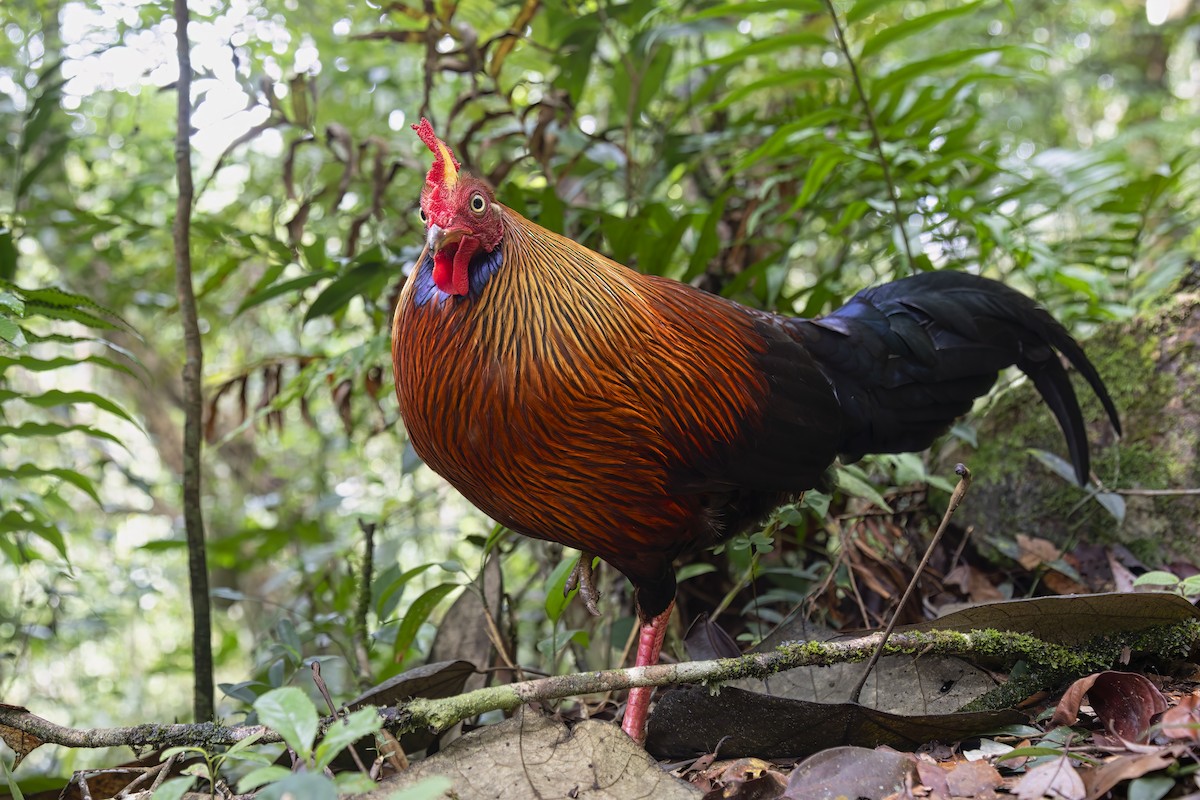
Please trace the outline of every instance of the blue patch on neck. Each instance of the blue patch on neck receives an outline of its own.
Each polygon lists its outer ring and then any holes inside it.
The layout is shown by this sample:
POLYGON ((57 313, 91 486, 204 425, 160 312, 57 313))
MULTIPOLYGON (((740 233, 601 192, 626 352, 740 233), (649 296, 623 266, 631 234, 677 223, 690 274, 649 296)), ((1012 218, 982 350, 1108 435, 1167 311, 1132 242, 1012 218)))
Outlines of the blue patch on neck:
POLYGON ((414 302, 419 308, 432 300, 440 303, 449 299, 462 302, 468 299, 476 299, 482 292, 487 283, 502 265, 502 247, 498 246, 491 252, 482 252, 475 255, 469 266, 469 293, 467 297, 453 296, 439 289, 433 279, 434 259, 432 253, 428 253, 424 261, 420 263, 411 279, 416 281, 414 302))

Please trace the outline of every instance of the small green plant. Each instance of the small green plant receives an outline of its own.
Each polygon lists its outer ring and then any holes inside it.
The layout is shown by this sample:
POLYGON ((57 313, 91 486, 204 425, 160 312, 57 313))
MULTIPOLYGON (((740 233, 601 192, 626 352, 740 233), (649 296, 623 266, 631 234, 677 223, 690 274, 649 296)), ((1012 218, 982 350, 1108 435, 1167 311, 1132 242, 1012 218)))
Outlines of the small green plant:
POLYGON ((1157 590, 1173 592, 1193 601, 1200 595, 1200 575, 1197 575, 1181 578, 1170 572, 1161 570, 1154 570, 1137 577, 1134 581, 1134 587, 1146 590, 1157 590))
POLYGON ((154 793, 154 800, 178 800, 191 786, 197 776, 215 787, 220 769, 226 764, 241 762, 257 766, 238 781, 239 794, 259 789, 258 798, 306 797, 314 800, 333 799, 340 794, 365 792, 375 787, 375 782, 365 774, 348 772, 330 776, 328 769, 339 754, 357 740, 375 733, 381 728, 383 722, 374 708, 364 708, 332 723, 318 743, 319 715, 312 701, 297 687, 284 687, 264 693, 253 705, 260 723, 278 732, 295 758, 294 769, 275 764, 272 756, 249 748, 260 738, 256 736, 242 741, 220 754, 213 755, 196 746, 170 748, 163 753, 163 759, 190 753, 200 754, 202 760, 186 769, 188 776, 167 781, 154 793))

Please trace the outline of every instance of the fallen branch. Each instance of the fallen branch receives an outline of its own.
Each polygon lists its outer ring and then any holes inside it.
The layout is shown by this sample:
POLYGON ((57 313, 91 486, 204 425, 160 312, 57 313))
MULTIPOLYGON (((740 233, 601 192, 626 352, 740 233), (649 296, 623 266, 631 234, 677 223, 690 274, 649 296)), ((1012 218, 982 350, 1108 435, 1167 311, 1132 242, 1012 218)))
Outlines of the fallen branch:
MULTIPOLYGON (((882 632, 843 641, 786 643, 772 651, 733 658, 564 675, 490 687, 443 699, 420 698, 381 710, 389 730, 398 733, 419 730, 443 731, 460 721, 492 710, 511 710, 523 704, 632 688, 681 684, 715 685, 739 678, 761 678, 800 666, 823 666, 868 660, 884 639, 882 632)), ((1141 649, 1148 642, 1168 642, 1185 649, 1200 643, 1200 622, 1189 620, 1136 632, 1102 637, 1085 647, 1056 645, 1026 634, 990 630, 962 632, 936 630, 892 633, 882 651, 887 655, 972 656, 993 661, 1023 661, 1045 686, 1105 669, 1118 662, 1123 648, 1141 649)), ((80 730, 56 725, 21 708, 0 705, 0 735, 20 753, 10 737, 30 736, 41 742, 81 748, 123 746, 157 748, 190 745, 207 749, 234 744, 256 734, 262 744, 282 741, 278 734, 263 726, 225 726, 212 723, 176 724, 146 724, 133 727, 80 730)), ((322 733, 336 718, 326 717, 321 724, 322 733)))

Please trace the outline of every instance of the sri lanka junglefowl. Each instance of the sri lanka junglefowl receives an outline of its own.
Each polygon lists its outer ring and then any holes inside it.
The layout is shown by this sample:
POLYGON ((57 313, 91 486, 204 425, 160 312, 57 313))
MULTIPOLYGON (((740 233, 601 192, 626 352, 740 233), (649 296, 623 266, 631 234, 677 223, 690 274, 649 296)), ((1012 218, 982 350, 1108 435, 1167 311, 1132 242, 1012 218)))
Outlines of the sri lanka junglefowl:
MULTIPOLYGON (((755 310, 676 281, 637 273, 498 204, 487 184, 463 172, 453 154, 425 120, 413 127, 435 156, 419 201, 427 244, 395 308, 393 356, 400 410, 416 453, 484 513, 514 531, 582 550, 580 576, 587 580, 594 553, 631 580, 642 625, 636 665, 656 664, 675 596, 674 558, 715 543, 757 524, 772 510, 818 484, 835 459, 925 449, 996 382, 999 371, 1014 364, 1030 377, 1062 427, 1080 483, 1089 479, 1089 452, 1082 416, 1060 353, 1085 377, 1119 431, 1118 415, 1100 377, 1070 333, 1028 297, 993 280, 949 271, 921 274, 863 291, 834 313, 816 320, 792 318, 755 310)), ((643 736, 651 689, 630 693, 622 728, 637 740, 643 736)))

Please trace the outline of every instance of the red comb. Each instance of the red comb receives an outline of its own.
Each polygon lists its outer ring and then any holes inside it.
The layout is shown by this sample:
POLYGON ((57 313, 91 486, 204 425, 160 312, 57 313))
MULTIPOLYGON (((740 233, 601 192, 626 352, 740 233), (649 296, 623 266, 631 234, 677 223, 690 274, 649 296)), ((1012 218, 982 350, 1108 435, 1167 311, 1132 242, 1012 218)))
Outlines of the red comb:
POLYGON ((426 118, 422 117, 419 124, 414 124, 410 126, 415 130, 422 141, 435 155, 435 160, 426 177, 426 183, 435 186, 439 186, 446 182, 453 183, 457 180, 457 175, 460 165, 450 148, 437 137, 430 122, 426 118), (450 178, 447 182, 447 157, 450 167, 450 178))

